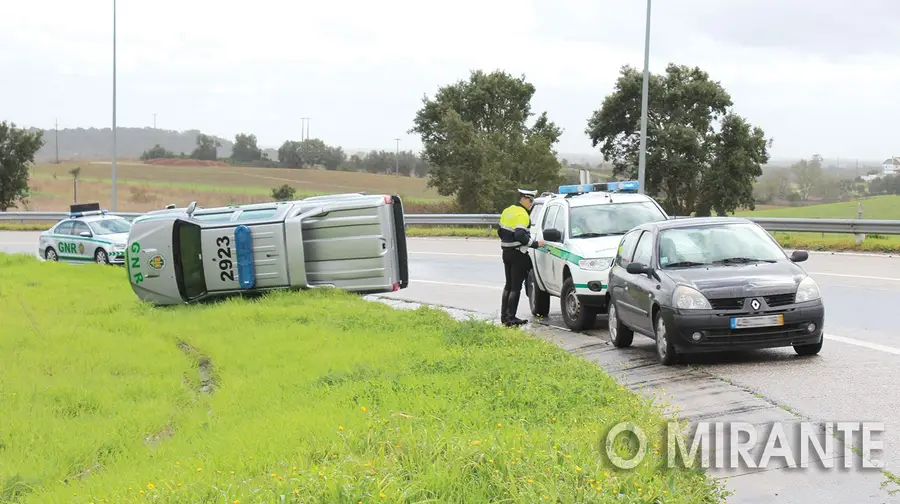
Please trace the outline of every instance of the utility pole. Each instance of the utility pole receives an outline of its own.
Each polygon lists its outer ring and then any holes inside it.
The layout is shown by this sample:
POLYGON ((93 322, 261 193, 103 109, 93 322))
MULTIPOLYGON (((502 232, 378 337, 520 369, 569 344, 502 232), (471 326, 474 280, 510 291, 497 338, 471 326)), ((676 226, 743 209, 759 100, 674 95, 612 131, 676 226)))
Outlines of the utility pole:
POLYGON ((153 113, 153 128, 156 129, 156 121, 157 113, 153 113))
POLYGON ((59 164, 59 147, 58 126, 58 119, 56 119, 55 126, 55 141, 56 147, 55 145, 56 153, 56 164, 59 164))
POLYGON ((113 142, 112 165, 112 201, 111 208, 114 213, 117 208, 117 142, 116 109, 116 0, 113 0, 113 91, 112 96, 113 100, 112 115, 112 130, 113 142))
POLYGON ((308 135, 309 117, 302 117, 301 120, 302 120, 301 125, 301 140, 305 140, 308 139, 308 135))
POLYGON ((395 176, 399 176, 399 143, 400 139, 399 138, 395 138, 396 143, 395 160, 395 176))
POLYGON ((642 92, 641 119, 641 131, 639 157, 639 172, 638 176, 639 188, 639 194, 645 194, 646 145, 647 130, 649 63, 650 24, 651 16, 651 0, 647 0, 645 36, 644 62, 642 92))

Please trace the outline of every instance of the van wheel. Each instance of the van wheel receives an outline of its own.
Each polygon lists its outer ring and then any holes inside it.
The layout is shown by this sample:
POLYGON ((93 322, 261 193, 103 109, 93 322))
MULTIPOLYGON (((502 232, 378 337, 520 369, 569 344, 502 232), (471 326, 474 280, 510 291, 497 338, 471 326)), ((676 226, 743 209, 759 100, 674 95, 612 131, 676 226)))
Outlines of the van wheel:
POLYGON ((582 305, 577 296, 572 278, 570 277, 564 281, 562 291, 560 297, 561 308, 563 319, 569 329, 576 332, 593 328, 597 316, 597 312, 596 308, 582 305))
POLYGON ((527 283, 530 291, 529 302, 531 311, 534 316, 545 317, 549 316, 550 302, 550 295, 546 292, 540 289, 536 284, 534 270, 528 273, 527 283))
POLYGON ((45 251, 45 256, 46 260, 51 261, 59 261, 59 258, 54 248, 52 247, 48 247, 45 251))
POLYGON ((614 300, 611 297, 608 303, 608 320, 609 325, 608 330, 611 343, 618 348, 624 348, 629 346, 633 343, 634 334, 633 330, 624 325, 618 317, 616 305, 614 300))

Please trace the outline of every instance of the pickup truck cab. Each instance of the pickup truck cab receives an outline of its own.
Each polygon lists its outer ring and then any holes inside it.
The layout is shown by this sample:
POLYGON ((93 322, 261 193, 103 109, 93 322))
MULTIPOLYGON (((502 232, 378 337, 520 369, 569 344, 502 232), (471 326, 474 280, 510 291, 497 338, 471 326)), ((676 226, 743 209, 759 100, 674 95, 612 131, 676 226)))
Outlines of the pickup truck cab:
POLYGON ((608 291, 609 271, 623 236, 634 227, 648 222, 668 220, 669 216, 655 200, 637 193, 637 181, 626 181, 595 184, 560 186, 559 193, 545 193, 535 200, 531 213, 530 235, 546 242, 545 246, 529 251, 533 267, 526 281, 526 291, 529 295, 530 307, 533 316, 545 317, 549 314, 551 297, 559 297, 563 321, 573 332, 592 328, 598 314, 605 313, 609 297, 608 291))
POLYGON ((308 198, 301 200, 199 209, 195 201, 186 208, 171 208, 147 213, 134 219, 127 241, 126 266, 131 287, 140 299, 159 305, 195 303, 209 298, 247 294, 277 289, 302 289, 329 286, 359 293, 376 293, 397 291, 408 286, 408 265, 403 207, 399 196, 358 194, 353 193, 308 198))

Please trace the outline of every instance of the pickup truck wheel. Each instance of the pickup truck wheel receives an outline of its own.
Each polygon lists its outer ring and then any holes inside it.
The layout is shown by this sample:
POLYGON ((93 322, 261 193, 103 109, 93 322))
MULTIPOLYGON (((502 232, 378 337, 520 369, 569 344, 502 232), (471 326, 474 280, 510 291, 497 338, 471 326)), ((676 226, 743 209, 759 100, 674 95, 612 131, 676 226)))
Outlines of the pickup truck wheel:
POLYGON ((583 305, 578 299, 572 278, 570 277, 564 281, 560 299, 563 319, 569 329, 576 332, 593 328, 597 315, 597 311, 595 307, 587 306, 583 305))
POLYGON ((529 302, 531 311, 534 316, 542 317, 546 317, 549 315, 550 303, 550 295, 546 292, 540 289, 536 284, 534 271, 533 270, 528 274, 527 281, 530 291, 529 302))
POLYGON ((611 343, 618 348, 624 348, 629 346, 633 343, 634 334, 633 330, 624 325, 618 317, 616 305, 614 300, 610 299, 608 303, 608 330, 611 343))

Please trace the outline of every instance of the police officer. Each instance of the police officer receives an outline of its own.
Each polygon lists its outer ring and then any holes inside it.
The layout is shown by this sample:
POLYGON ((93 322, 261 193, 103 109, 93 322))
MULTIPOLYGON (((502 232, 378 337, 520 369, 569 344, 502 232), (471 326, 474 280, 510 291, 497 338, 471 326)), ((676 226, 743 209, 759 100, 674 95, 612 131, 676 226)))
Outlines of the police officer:
POLYGON ((498 229, 498 235, 501 239, 502 255, 505 272, 505 282, 501 306, 501 322, 506 326, 517 326, 527 322, 516 317, 520 294, 522 288, 532 264, 527 252, 529 248, 537 248, 544 245, 544 241, 538 241, 531 237, 528 228, 530 224, 530 212, 537 191, 533 191, 518 189, 519 198, 518 202, 508 207, 502 212, 498 229))

